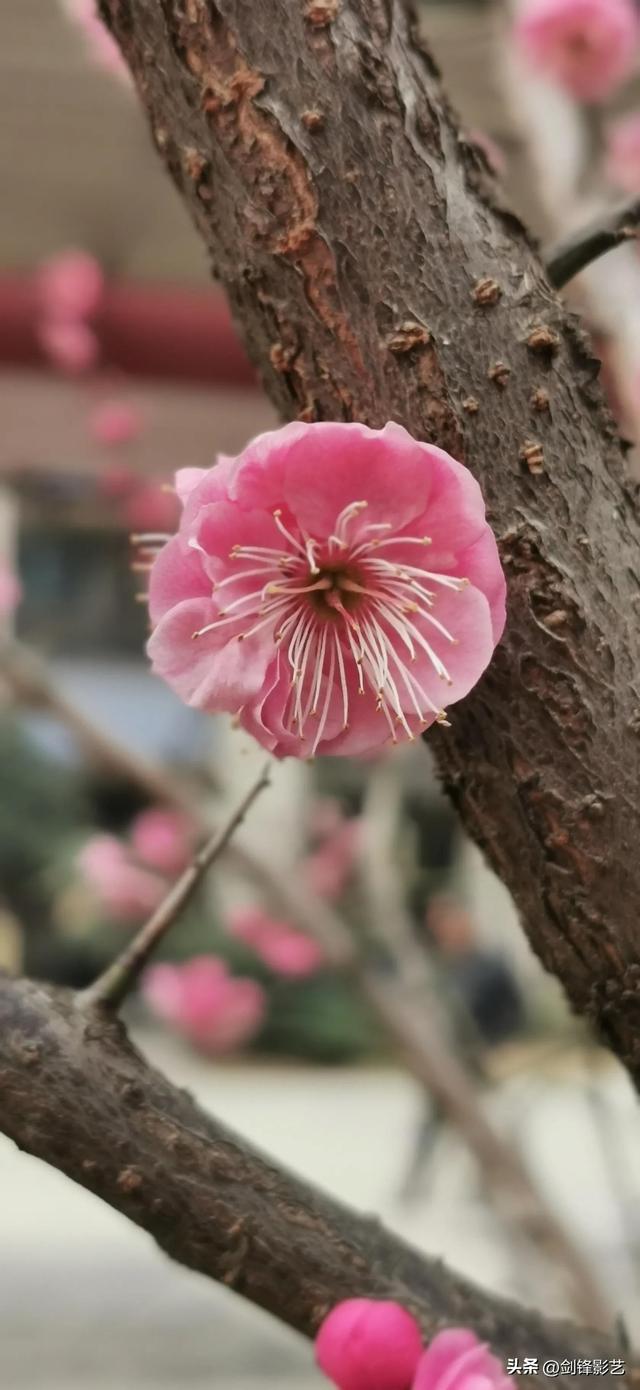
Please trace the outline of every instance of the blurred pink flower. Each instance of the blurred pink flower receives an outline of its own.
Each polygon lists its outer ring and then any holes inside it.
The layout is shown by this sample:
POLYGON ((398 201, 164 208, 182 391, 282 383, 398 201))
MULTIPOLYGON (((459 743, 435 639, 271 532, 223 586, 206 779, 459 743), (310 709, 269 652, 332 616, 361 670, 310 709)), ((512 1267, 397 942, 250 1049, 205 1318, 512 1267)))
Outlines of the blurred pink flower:
POLYGON ((143 978, 142 991, 150 1008, 202 1051, 214 1054, 230 1051, 251 1040, 262 1025, 266 1010, 266 997, 259 984, 251 980, 231 977, 223 961, 213 956, 200 956, 182 964, 161 964, 151 967, 143 978))
POLYGON ((640 111, 619 119, 610 125, 607 134, 607 147, 605 155, 605 165, 607 174, 613 184, 631 194, 640 194, 640 111))
POLYGON ((82 32, 86 45, 89 58, 96 65, 126 83, 131 83, 131 75, 117 44, 99 17, 96 6, 96 0, 61 0, 63 9, 68 17, 82 32))
POLYGON ((89 428, 91 435, 96 442, 108 448, 120 446, 129 443, 140 435, 142 427, 142 419, 140 411, 133 405, 125 401, 107 400, 95 406, 89 418, 89 428))
POLYGON ((21 584, 13 569, 4 561, 0 557, 0 619, 8 617, 13 613, 20 601, 22 594, 21 584))
POLYGON ((173 488, 168 490, 161 484, 154 482, 141 482, 126 501, 123 510, 123 518, 128 528, 136 532, 164 532, 172 530, 176 524, 178 506, 173 488))
POLYGON ((303 874, 313 893, 331 902, 336 901, 344 892, 353 873, 359 852, 360 824, 356 818, 345 818, 303 862, 303 874))
POLYGON ((190 862, 194 844, 194 828, 186 816, 177 811, 161 807, 154 807, 140 813, 133 822, 131 829, 131 846, 140 860, 170 876, 174 876, 182 872, 190 862))
POLYGON ((179 531, 161 550, 150 575, 150 613, 155 629, 148 645, 154 669, 188 704, 213 712, 228 711, 275 756, 362 755, 417 734, 437 720, 446 723, 444 707, 467 695, 489 663, 505 621, 505 585, 495 541, 487 523, 481 491, 469 471, 442 450, 415 440, 397 423, 373 431, 362 424, 326 423, 289 425, 256 438, 237 459, 223 458, 214 469, 190 476, 179 531))
POLYGON ((356 1298, 344 1301, 333 1308, 320 1327, 315 1344, 316 1360, 321 1370, 341 1390, 410 1390, 422 1350, 422 1334, 414 1317, 397 1303, 356 1298))
POLYGON ((630 76, 637 64, 640 26, 634 0, 526 0, 515 23, 515 37, 525 59, 541 72, 558 83, 579 101, 594 102, 605 100, 615 88, 630 76))
POLYGON ((37 290, 40 313, 44 320, 68 324, 82 322, 91 317, 99 308, 103 297, 105 285, 103 272, 97 260, 89 253, 81 250, 69 249, 56 254, 42 264, 37 273, 37 290))
POLYGON ((512 1381, 505 1373, 500 1362, 491 1353, 487 1345, 480 1342, 472 1331, 463 1329, 449 1329, 437 1334, 420 1360, 411 1390, 507 1390, 512 1381))
POLYGON ((96 365, 99 354, 99 346, 98 341, 92 329, 82 322, 65 322, 52 319, 43 319, 38 326, 37 334, 40 345, 54 366, 62 371, 72 374, 81 374, 90 370, 96 365))
POLYGON ((86 881, 94 892, 102 907, 116 920, 134 923, 143 919, 156 907, 166 891, 167 885, 159 876, 141 868, 132 862, 125 847, 117 837, 106 834, 95 834, 85 845, 78 855, 77 864, 86 881))
POLYGON ((341 802, 338 798, 329 796, 320 796, 313 801, 310 808, 308 818, 308 828, 311 836, 320 840, 324 839, 342 826, 346 818, 341 802))
POLYGON ((275 973, 287 978, 305 978, 317 972, 325 963, 324 952, 315 940, 288 924, 271 918, 259 908, 239 910, 231 914, 228 921, 228 932, 249 946, 262 961, 275 973))

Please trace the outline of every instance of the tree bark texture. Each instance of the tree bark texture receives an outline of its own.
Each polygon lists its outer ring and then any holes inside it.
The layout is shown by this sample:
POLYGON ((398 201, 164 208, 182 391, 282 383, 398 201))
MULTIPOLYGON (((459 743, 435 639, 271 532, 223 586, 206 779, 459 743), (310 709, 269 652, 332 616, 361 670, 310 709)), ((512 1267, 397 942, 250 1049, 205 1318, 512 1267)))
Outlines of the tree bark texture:
POLYGON ((481 482, 509 581, 509 624, 493 665, 475 693, 453 711, 453 729, 431 731, 428 739, 465 824, 512 892, 531 940, 545 965, 560 976, 576 1009, 591 1017, 640 1083, 640 950, 637 921, 640 898, 640 675, 638 628, 640 526, 620 447, 597 384, 597 365, 581 331, 549 285, 536 253, 519 221, 502 207, 483 158, 461 136, 443 97, 437 73, 400 0, 101 0, 101 9, 132 67, 158 149, 192 212, 271 397, 286 417, 356 419, 377 427, 392 418, 466 462, 481 482))
MULTIPOLYGON (((99 1010, 83 1011, 71 994, 46 986, 0 978, 0 1111, 3 1131, 27 1152, 41 1157, 147 1230, 165 1252, 188 1267, 225 1284, 310 1337, 328 1311, 339 1299, 354 1296, 392 1297, 415 1311, 428 1337, 446 1324, 472 1326, 502 1357, 515 1356, 611 1358, 622 1353, 605 1338, 566 1323, 552 1321, 484 1293, 436 1260, 429 1260, 387 1232, 375 1218, 351 1212, 267 1160, 200 1110, 189 1096, 150 1068, 129 1042, 121 1023, 99 1010)), ((579 1383, 569 1375, 554 1380, 561 1390, 579 1383)), ((548 1383, 541 1377, 528 1377, 532 1386, 548 1383)), ((599 1384, 615 1383, 612 1376, 602 1375, 599 1384)))

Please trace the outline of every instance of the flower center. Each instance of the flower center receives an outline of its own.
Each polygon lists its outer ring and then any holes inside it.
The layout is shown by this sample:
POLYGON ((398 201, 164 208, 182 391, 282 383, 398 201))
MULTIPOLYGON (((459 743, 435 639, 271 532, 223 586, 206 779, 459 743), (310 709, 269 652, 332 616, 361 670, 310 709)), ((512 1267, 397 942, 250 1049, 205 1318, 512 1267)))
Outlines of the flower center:
POLYGON ((310 604, 324 620, 339 621, 348 615, 356 612, 367 593, 366 585, 362 582, 364 577, 356 566, 342 564, 334 566, 322 565, 317 575, 309 572, 308 576, 310 604))
POLYGON ((434 720, 447 724, 445 712, 416 674, 418 658, 424 671, 425 658, 443 685, 452 685, 450 673, 432 643, 458 645, 455 637, 433 612, 442 590, 460 592, 469 581, 412 563, 431 543, 428 536, 392 535, 390 522, 365 522, 366 502, 352 502, 338 516, 332 534, 320 540, 296 525, 286 526, 278 509, 273 515, 282 544, 236 544, 230 553, 231 571, 213 587, 218 610, 212 622, 193 633, 194 640, 221 629, 228 631, 228 640, 242 642, 262 632, 272 638, 279 669, 289 670, 289 692, 282 715, 285 728, 315 751, 339 710, 343 729, 348 729, 351 705, 356 695, 374 694, 376 709, 388 724, 391 740, 396 743, 398 726, 409 739, 434 720))

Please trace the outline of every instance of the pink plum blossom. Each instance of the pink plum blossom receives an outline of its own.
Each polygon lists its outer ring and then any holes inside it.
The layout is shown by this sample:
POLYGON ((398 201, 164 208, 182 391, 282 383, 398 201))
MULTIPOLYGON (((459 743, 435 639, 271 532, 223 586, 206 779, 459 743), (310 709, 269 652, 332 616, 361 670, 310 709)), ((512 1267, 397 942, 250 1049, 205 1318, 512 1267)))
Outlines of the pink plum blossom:
POLYGON ((640 194, 640 111, 620 119, 611 125, 608 131, 607 148, 605 157, 607 174, 613 184, 631 194, 640 194))
POLYGON ((37 334, 40 345, 52 364, 62 371, 70 374, 79 375, 91 370, 96 364, 99 356, 99 346, 98 341, 92 329, 82 322, 68 322, 45 319, 38 325, 37 334))
POLYGON ((150 1008, 202 1051, 213 1054, 227 1052, 251 1040, 262 1024, 266 1010, 266 997, 260 985, 255 981, 232 977, 223 961, 213 956, 200 956, 182 964, 159 964, 150 968, 143 978, 143 994, 150 1008))
POLYGON ((90 60, 97 66, 124 82, 129 83, 131 79, 129 71, 117 44, 99 17, 96 6, 96 0, 62 0, 62 7, 69 19, 76 24, 82 33, 90 60))
POLYGON ((11 567, 0 558, 0 620, 8 617, 13 613, 21 599, 22 591, 20 581, 11 567))
POLYGON ((634 0, 526 0, 516 21, 515 36, 524 58, 542 73, 555 81, 579 101, 598 102, 606 99, 616 87, 630 76, 637 63, 640 26, 634 0))
POLYGON ((182 872, 190 862, 194 843, 194 828, 186 816, 168 808, 154 807, 140 813, 133 822, 131 829, 131 845, 138 858, 145 864, 170 876, 174 876, 182 872))
POLYGON ((303 875, 314 894, 330 902, 336 901, 344 892, 353 873, 358 854, 360 837, 360 824, 356 818, 343 818, 336 827, 313 852, 306 857, 303 863, 303 875))
POLYGON ((472 1331, 463 1329, 449 1329, 437 1334, 421 1358, 412 1385, 412 1390, 507 1390, 512 1381, 505 1373, 500 1362, 491 1353, 487 1345, 480 1342, 472 1331))
POLYGON ((70 249, 54 255, 42 264, 37 274, 37 290, 40 313, 44 320, 67 324, 83 322, 94 315, 100 306, 103 297, 105 285, 103 271, 94 256, 82 250, 70 249))
POLYGON ((96 834, 85 845, 78 856, 78 867, 104 909, 117 921, 134 923, 143 919, 154 910, 166 891, 166 884, 162 878, 135 864, 130 858, 126 848, 117 837, 107 834, 96 834))
POLYGON ((129 443, 139 436, 142 426, 142 419, 138 409, 127 401, 109 400, 100 403, 93 410, 89 419, 89 428, 91 435, 96 442, 108 448, 118 447, 129 443))
POLYGON ((286 978, 305 978, 317 972, 325 963, 324 955, 320 946, 309 936, 286 923, 275 920, 257 907, 238 911, 230 915, 228 925, 230 933, 247 944, 266 965, 277 974, 286 978))
POLYGON ((422 1350, 421 1330, 412 1315, 397 1303, 356 1298, 339 1303, 324 1320, 316 1337, 315 1348, 317 1363, 326 1376, 341 1390, 410 1390, 422 1350))
POLYGON ((254 439, 238 458, 221 458, 216 468, 177 476, 176 490, 184 505, 177 534, 161 547, 150 574, 150 614, 154 629, 148 646, 154 669, 188 704, 211 712, 228 711, 275 756, 363 755, 416 735, 436 721, 446 723, 445 708, 469 693, 490 661, 505 622, 505 581, 478 484, 466 468, 439 448, 418 442, 395 422, 375 431, 359 423, 292 424, 254 439))

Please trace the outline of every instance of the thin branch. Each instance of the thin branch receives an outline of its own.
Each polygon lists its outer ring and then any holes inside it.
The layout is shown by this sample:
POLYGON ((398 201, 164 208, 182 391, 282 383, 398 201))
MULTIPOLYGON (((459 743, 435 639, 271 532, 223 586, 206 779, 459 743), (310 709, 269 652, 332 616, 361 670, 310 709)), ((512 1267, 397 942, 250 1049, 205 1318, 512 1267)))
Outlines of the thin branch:
POLYGON ((269 768, 267 764, 222 828, 216 831, 202 847, 152 915, 120 955, 97 979, 92 985, 78 996, 78 1004, 86 1010, 101 1006, 116 1010, 134 986, 151 953, 166 934, 191 897, 207 870, 221 854, 257 796, 269 783, 269 768))
POLYGON ((545 258, 548 277, 556 289, 561 289, 590 264, 609 252, 632 240, 637 240, 640 234, 640 199, 636 198, 608 210, 586 226, 566 237, 548 249, 545 258))
MULTIPOLYGON (((463 1066, 452 1056, 433 1019, 429 995, 424 987, 425 966, 423 954, 416 949, 409 960, 409 942, 405 922, 402 983, 381 976, 362 958, 344 921, 328 904, 308 890, 295 872, 284 876, 237 839, 232 841, 227 829, 213 834, 217 854, 226 850, 262 892, 279 905, 280 911, 320 943, 331 968, 349 977, 368 1004, 397 1055, 409 1072, 440 1104, 487 1176, 489 1190, 519 1225, 569 1271, 577 1306, 587 1322, 602 1326, 607 1320, 601 1297, 586 1263, 552 1213, 546 1210, 519 1156, 494 1132, 478 1103, 463 1066)), ((129 750, 90 722, 66 697, 62 696, 41 662, 27 650, 10 645, 11 671, 17 658, 20 670, 36 674, 39 701, 77 733, 88 752, 151 795, 187 811, 206 834, 212 834, 210 823, 191 795, 160 768, 129 754, 129 750)), ((120 999, 122 961, 114 963, 78 1000, 85 1007, 97 1004, 96 992, 105 987, 120 999)), ((381 903, 390 905, 385 886, 376 879, 376 888, 370 897, 379 925, 385 916, 381 903)), ((180 887, 181 880, 141 933, 154 935, 150 949, 156 941, 154 922, 180 887)), ((389 933, 380 932, 389 948, 389 933)), ((137 939, 129 947, 135 952, 137 939)))
POLYGON ((108 772, 142 788, 151 800, 167 802, 188 811, 193 809, 193 797, 187 787, 164 771, 161 767, 120 743, 96 724, 70 700, 55 682, 42 659, 28 646, 10 638, 0 642, 0 675, 14 699, 32 708, 48 711, 70 731, 89 761, 108 772))
POLYGON ((357 973, 362 993, 376 1013, 396 1054, 462 1137, 475 1158, 494 1203, 529 1247, 543 1253, 552 1267, 559 1267, 568 1273, 574 1307, 586 1323, 603 1329, 611 1324, 611 1310, 587 1260, 543 1198, 518 1151, 495 1129, 479 1100, 476 1085, 447 1038, 441 1004, 430 975, 425 955, 415 941, 392 858, 401 806, 401 786, 398 763, 385 762, 372 773, 366 801, 368 832, 363 836, 362 879, 370 926, 390 957, 394 970, 393 976, 374 973, 361 962, 357 973))

